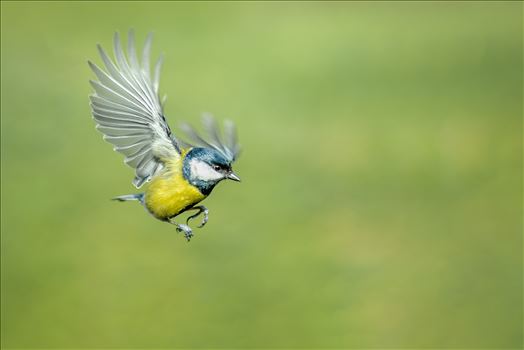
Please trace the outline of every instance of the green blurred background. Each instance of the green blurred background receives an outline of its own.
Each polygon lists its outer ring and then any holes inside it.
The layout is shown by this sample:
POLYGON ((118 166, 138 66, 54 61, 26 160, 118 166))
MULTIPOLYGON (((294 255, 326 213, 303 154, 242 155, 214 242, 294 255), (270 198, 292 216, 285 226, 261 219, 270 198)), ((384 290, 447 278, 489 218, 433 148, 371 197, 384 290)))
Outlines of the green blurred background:
POLYGON ((261 2, 205 3, 130 2, 42 3, 2 2, 2 346, 6 348, 37 347, 232 348, 479 347, 522 348, 522 21, 522 2, 369 3, 261 2), (178 121, 199 122, 201 111, 237 121, 244 152, 236 167, 243 183, 222 183, 204 203, 211 209, 210 222, 188 245, 172 226, 152 219, 138 204, 109 202, 112 196, 133 192, 132 172, 95 130, 88 104, 90 71, 86 59, 101 63, 94 44, 110 48, 113 33, 134 27, 141 45, 148 31, 155 31, 154 54, 166 53, 160 90, 168 94, 166 113, 175 130, 178 121))

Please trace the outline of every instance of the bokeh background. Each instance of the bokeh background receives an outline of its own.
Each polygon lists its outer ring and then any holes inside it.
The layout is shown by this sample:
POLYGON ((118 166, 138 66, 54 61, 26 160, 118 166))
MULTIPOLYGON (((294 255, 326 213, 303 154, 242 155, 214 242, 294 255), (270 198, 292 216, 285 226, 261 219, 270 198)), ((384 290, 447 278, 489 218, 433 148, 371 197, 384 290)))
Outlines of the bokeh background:
POLYGON ((331 2, 236 2, 228 3, 106 2, 2 2, 2 218, 2 346, 6 348, 43 347, 224 348, 407 348, 522 348, 522 313, 522 10, 522 2, 331 2), (199 123, 201 111, 237 121, 244 152, 236 167, 243 183, 222 183, 204 203, 211 209, 210 222, 188 245, 172 226, 155 220, 136 204, 110 202, 112 196, 133 192, 131 171, 94 128, 88 105, 88 58, 100 63, 95 44, 109 48, 115 30, 124 33, 134 27, 141 45, 148 31, 155 31, 154 54, 166 54, 160 90, 168 94, 166 114, 174 129, 181 120, 199 123))

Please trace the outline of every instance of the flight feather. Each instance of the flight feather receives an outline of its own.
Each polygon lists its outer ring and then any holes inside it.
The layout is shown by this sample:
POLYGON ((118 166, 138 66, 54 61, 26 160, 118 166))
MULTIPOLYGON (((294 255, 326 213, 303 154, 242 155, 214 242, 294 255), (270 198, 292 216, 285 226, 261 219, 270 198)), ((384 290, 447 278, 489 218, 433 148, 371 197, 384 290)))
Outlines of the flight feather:
POLYGON ((135 177, 132 183, 138 188, 148 181, 163 168, 163 160, 172 159, 180 156, 180 147, 165 118, 159 96, 159 81, 162 57, 156 62, 153 78, 150 71, 150 52, 152 40, 152 34, 148 35, 143 49, 141 62, 139 61, 135 44, 134 33, 131 29, 128 36, 127 58, 118 33, 114 37, 114 59, 113 61, 99 44, 98 49, 106 70, 89 61, 88 63, 98 80, 90 82, 95 92, 90 96, 92 113, 97 125, 97 129, 103 133, 105 140, 113 144, 115 150, 126 156, 124 162, 135 169, 135 177))

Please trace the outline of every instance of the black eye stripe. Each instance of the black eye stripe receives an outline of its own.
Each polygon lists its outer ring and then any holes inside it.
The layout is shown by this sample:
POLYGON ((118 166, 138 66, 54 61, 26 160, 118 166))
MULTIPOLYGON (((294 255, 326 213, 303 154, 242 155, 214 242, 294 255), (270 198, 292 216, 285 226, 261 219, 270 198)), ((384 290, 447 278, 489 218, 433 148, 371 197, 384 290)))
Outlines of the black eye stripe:
POLYGON ((227 164, 209 163, 208 163, 214 170, 219 171, 229 171, 231 170, 231 166, 227 164))

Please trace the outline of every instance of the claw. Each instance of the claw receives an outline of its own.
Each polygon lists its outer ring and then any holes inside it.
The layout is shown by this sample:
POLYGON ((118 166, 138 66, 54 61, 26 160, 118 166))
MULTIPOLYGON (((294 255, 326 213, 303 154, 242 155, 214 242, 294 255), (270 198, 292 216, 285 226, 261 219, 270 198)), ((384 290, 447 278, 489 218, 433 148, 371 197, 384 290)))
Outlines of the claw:
POLYGON ((202 228, 208 221, 208 213, 209 213, 207 209, 205 209, 203 213, 204 213, 204 217, 201 223, 198 227, 198 228, 202 228))
POLYGON ((176 230, 178 233, 182 232, 184 233, 184 237, 187 239, 188 243, 193 236, 193 234, 191 229, 188 225, 180 224, 174 222, 174 218, 172 218, 168 221, 172 224, 176 226, 176 230))
POLYGON ((182 224, 177 224, 177 229, 176 227, 177 232, 184 232, 184 235, 188 242, 189 242, 193 235, 191 228, 189 226, 182 224))

